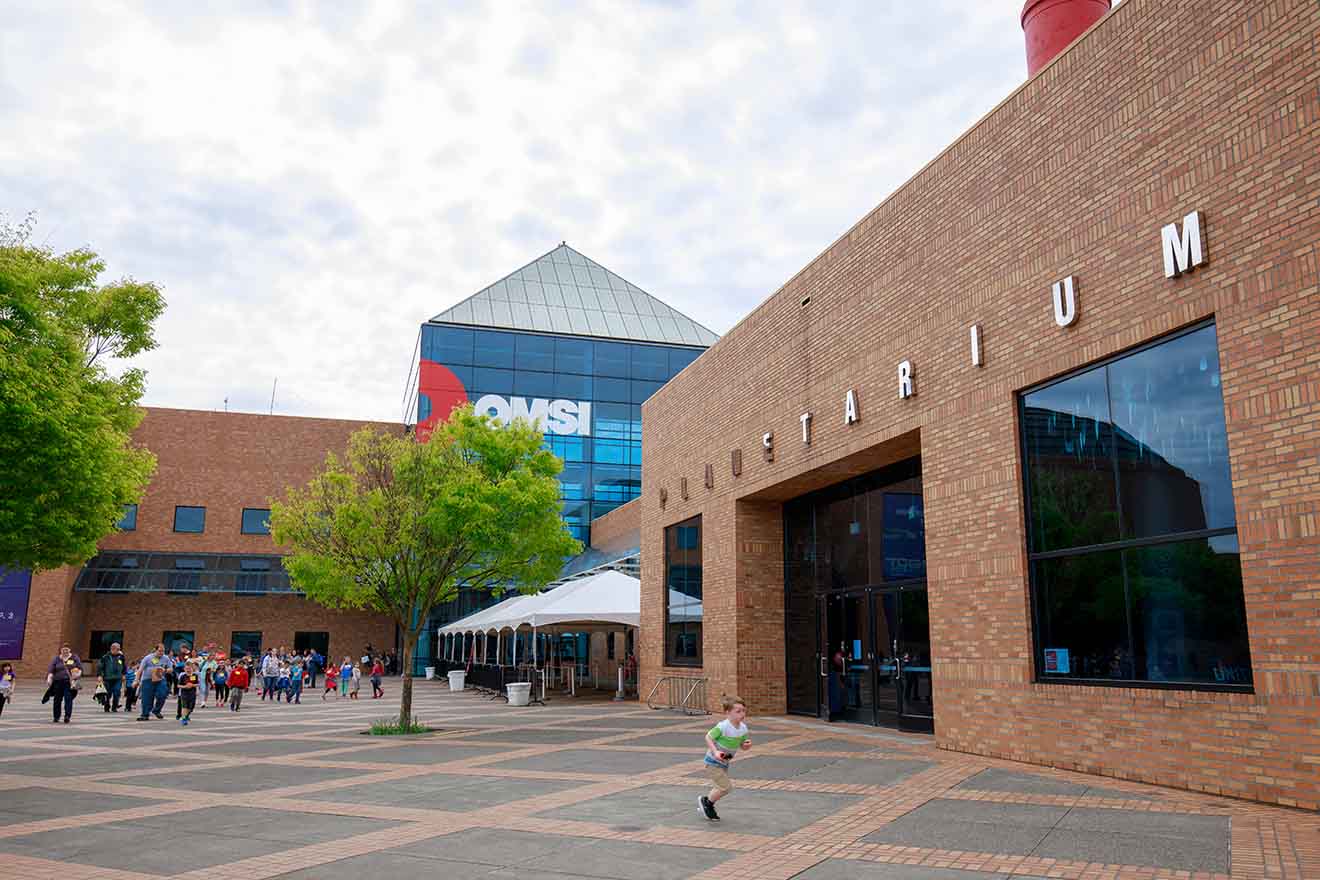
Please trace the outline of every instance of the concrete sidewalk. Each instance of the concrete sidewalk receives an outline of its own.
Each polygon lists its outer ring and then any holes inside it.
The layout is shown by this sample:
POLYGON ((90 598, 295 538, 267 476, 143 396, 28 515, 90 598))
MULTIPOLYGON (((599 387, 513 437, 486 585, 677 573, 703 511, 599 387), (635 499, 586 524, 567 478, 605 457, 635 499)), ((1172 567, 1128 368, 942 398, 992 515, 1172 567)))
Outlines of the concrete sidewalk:
POLYGON ((171 876, 354 880, 451 871, 464 877, 749 878, 980 880, 1003 876, 1123 880, 1214 878, 1320 878, 1320 819, 1311 814, 939 751, 929 738, 790 718, 751 718, 754 747, 733 764, 734 793, 720 804, 720 824, 700 816, 702 734, 716 720, 649 711, 644 706, 558 699, 546 706, 516 709, 431 682, 417 682, 417 714, 443 732, 404 739, 359 736, 369 720, 397 712, 397 681, 390 681, 388 701, 308 701, 297 707, 250 700, 239 715, 213 707, 198 711, 187 729, 172 720, 135 723, 80 696, 71 725, 54 725, 31 687, 0 718, 5 757, 0 791, 0 878, 102 880, 171 876))

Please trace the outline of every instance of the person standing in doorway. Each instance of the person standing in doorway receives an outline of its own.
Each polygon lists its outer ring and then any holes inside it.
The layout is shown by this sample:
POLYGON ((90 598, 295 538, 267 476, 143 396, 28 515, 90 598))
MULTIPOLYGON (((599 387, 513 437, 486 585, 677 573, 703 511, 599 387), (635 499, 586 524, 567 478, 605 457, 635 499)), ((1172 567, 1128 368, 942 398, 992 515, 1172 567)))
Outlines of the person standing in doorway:
POLYGON ((164 643, 158 643, 153 651, 147 654, 140 663, 137 672, 141 710, 137 721, 147 721, 150 714, 158 719, 162 718, 160 710, 168 693, 167 670, 172 668, 172 661, 166 653, 164 643))
POLYGON ((309 679, 308 685, 313 691, 316 687, 317 676, 324 659, 314 648, 309 648, 306 657, 306 667, 308 671, 309 679))
POLYGON ((81 660, 74 654, 68 644, 64 644, 49 665, 47 679, 53 714, 52 723, 59 723, 62 711, 64 724, 70 723, 73 701, 76 696, 77 676, 81 676, 81 660), (75 667, 79 672, 74 673, 75 667))
POLYGON ((102 655, 98 664, 98 674, 105 688, 104 712, 118 712, 120 703, 121 692, 128 663, 126 658, 122 651, 120 643, 115 642, 110 645, 109 653, 102 655))

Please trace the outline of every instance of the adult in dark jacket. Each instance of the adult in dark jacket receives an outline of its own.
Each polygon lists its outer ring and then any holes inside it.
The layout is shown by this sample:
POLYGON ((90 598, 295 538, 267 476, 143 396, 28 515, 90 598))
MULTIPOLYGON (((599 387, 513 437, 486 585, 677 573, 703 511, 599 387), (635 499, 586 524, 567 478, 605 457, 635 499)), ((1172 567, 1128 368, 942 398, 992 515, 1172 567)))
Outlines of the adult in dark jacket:
POLYGON ((76 676, 81 673, 81 661, 71 650, 70 645, 66 644, 61 647, 59 655, 53 658, 49 665, 47 678, 48 690, 52 703, 53 718, 51 723, 59 723, 62 711, 64 723, 69 723, 74 699, 77 695, 76 684, 76 676), (75 667, 79 672, 74 672, 75 667))
POLYGON ((110 647, 109 653, 103 655, 98 664, 98 674, 105 688, 104 712, 118 712, 122 689, 128 662, 119 643, 115 642, 110 647))

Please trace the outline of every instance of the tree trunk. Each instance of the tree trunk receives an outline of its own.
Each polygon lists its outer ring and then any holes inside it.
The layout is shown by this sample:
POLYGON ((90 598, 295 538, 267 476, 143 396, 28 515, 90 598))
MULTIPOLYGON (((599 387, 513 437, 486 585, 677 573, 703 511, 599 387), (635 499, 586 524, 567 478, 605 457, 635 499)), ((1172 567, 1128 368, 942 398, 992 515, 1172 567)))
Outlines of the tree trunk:
POLYGON ((405 633, 402 664, 401 701, 400 706, 399 723, 401 727, 411 723, 412 694, 413 678, 412 671, 414 655, 420 632, 420 630, 405 633))

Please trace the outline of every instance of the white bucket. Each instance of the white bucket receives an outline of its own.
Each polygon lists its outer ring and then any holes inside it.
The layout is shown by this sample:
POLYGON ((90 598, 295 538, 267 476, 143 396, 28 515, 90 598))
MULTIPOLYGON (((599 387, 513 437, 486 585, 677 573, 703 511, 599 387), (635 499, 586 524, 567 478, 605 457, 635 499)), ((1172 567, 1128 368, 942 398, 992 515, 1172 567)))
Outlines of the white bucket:
POLYGON ((425 679, 430 680, 435 677, 435 667, 431 666, 427 666, 425 669, 425 679))
POLYGON ((510 683, 506 686, 508 695, 508 705, 520 707, 529 705, 531 682, 522 682, 520 683, 510 683))
POLYGON ((455 670, 448 673, 449 686, 451 691, 462 691, 465 687, 465 678, 466 674, 465 670, 455 670))

